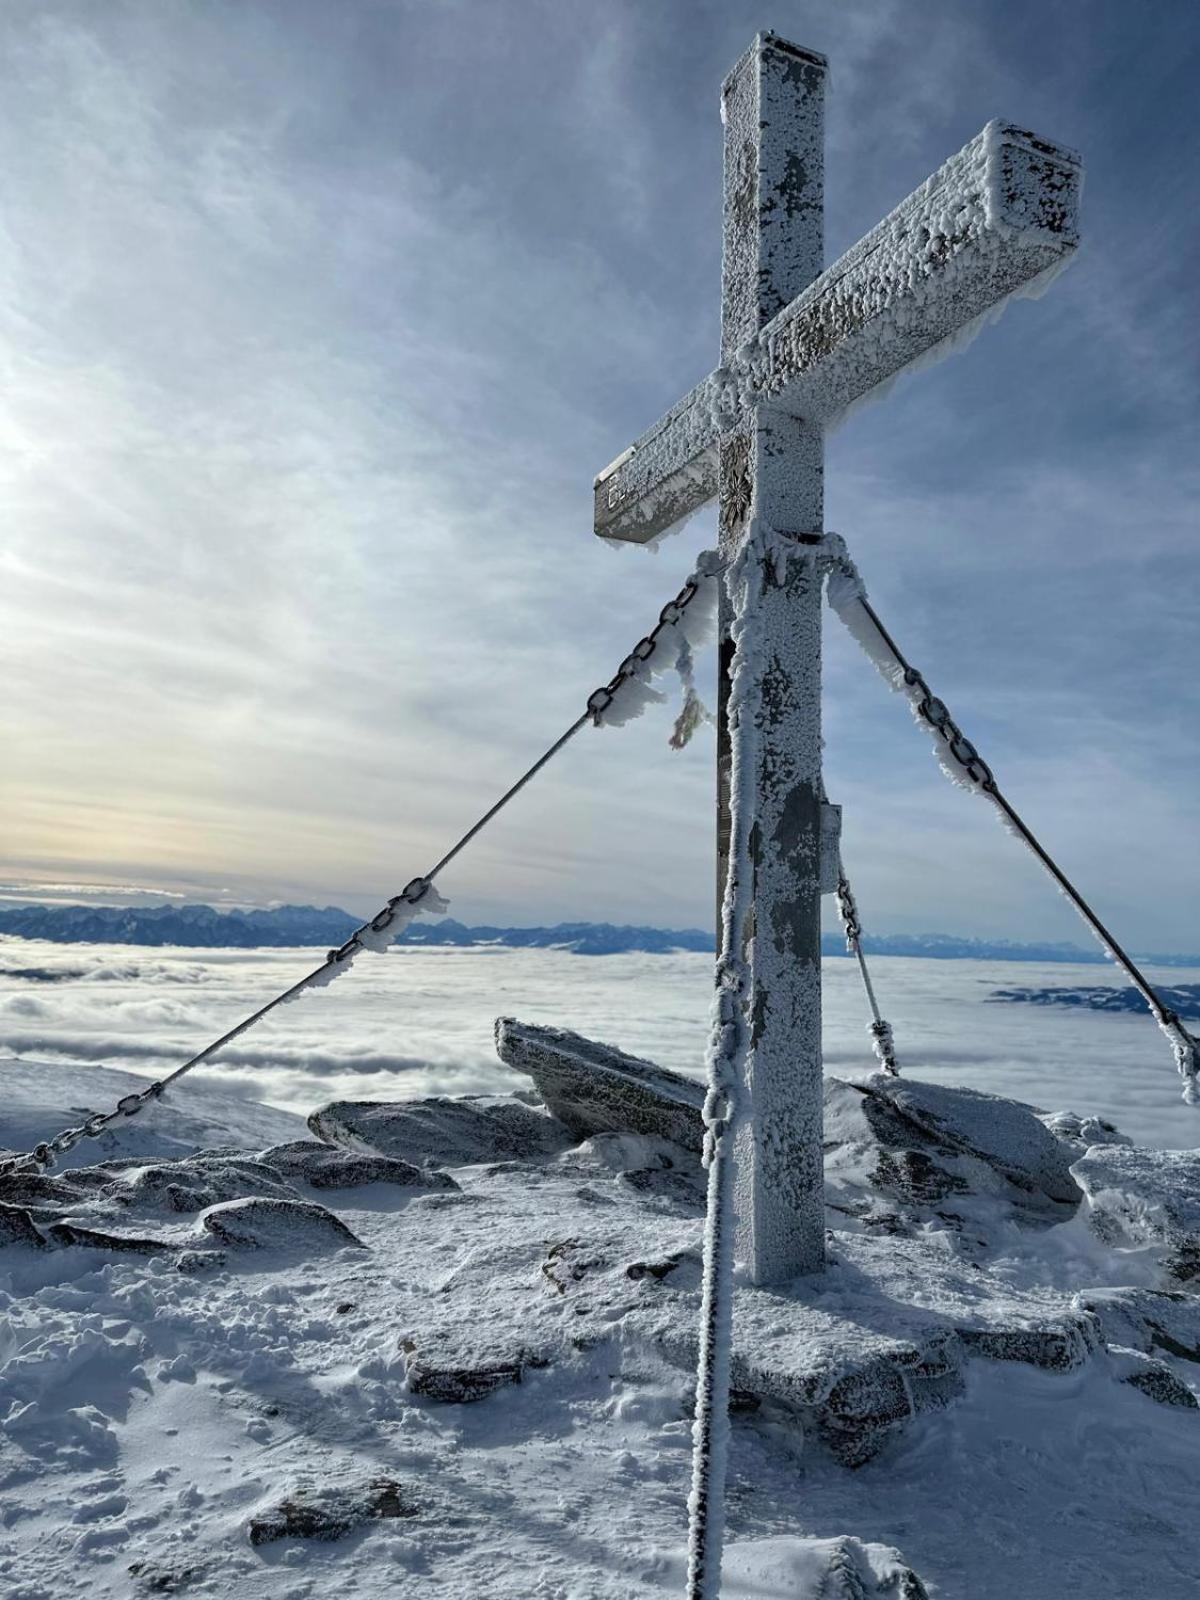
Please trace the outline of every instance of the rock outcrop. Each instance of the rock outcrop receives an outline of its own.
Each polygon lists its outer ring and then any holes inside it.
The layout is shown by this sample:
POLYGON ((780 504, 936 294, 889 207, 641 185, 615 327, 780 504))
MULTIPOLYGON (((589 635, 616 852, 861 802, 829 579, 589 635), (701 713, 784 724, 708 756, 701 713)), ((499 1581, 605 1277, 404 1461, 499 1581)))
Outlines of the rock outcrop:
POLYGON ((363 1484, 327 1487, 304 1482, 297 1485, 282 1499, 254 1513, 247 1524, 247 1535, 251 1545, 259 1546, 288 1538, 299 1538, 326 1542, 340 1539, 368 1522, 383 1518, 412 1518, 420 1515, 422 1507, 408 1488, 391 1478, 376 1477, 363 1484))
POLYGON ((532 1161, 546 1160, 573 1143, 568 1130, 546 1113, 519 1100, 499 1097, 430 1098, 394 1103, 337 1101, 311 1114, 307 1123, 316 1138, 330 1145, 404 1161, 416 1167, 444 1168, 505 1160, 532 1161))
POLYGON ((39 1249, 44 1247, 46 1242, 34 1223, 29 1210, 16 1205, 0 1202, 0 1247, 11 1244, 17 1244, 39 1249))
POLYGON ((822 1540, 779 1536, 760 1540, 734 1541, 727 1545, 723 1559, 721 1591, 726 1600, 763 1600, 776 1596, 781 1600, 893 1600, 928 1600, 928 1590, 916 1572, 905 1563, 898 1550, 850 1537, 822 1540))
POLYGON ((200 1222, 204 1231, 225 1245, 238 1249, 263 1249, 277 1252, 315 1254, 346 1247, 365 1248, 355 1234, 331 1212, 317 1204, 300 1200, 249 1198, 215 1205, 201 1214, 200 1222))
POLYGON ((1200 1150, 1158 1150, 1105 1145, 1092 1148, 1072 1166, 1072 1172, 1087 1195, 1089 1223, 1100 1239, 1115 1248, 1145 1248, 1157 1254, 1165 1281, 1170 1285, 1200 1285, 1200 1150))
POLYGON ((459 1187, 448 1174, 435 1168, 417 1166, 408 1161, 358 1150, 336 1147, 319 1140, 300 1140, 272 1147, 260 1154, 259 1162, 292 1182, 302 1182, 319 1189, 345 1189, 380 1183, 432 1191, 455 1191, 459 1187))
POLYGON ((703 1135, 701 1112, 705 1091, 703 1084, 567 1030, 523 1023, 512 1017, 500 1017, 495 1024, 496 1048, 502 1062, 529 1076, 550 1113, 579 1139, 610 1132, 629 1132, 663 1138, 699 1154, 703 1135))

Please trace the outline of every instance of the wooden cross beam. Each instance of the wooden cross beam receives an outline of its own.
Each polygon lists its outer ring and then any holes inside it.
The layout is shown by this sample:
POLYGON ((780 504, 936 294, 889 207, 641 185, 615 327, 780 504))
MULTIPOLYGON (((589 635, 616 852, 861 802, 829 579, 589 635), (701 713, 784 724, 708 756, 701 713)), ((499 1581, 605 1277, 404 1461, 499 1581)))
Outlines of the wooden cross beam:
POLYGON ((771 528, 776 550, 756 585, 756 660, 737 659, 726 589, 720 639, 718 730, 718 883, 723 896, 730 848, 729 774, 739 759, 753 764, 753 817, 743 818, 752 873, 748 991, 742 998, 750 1042, 734 1125, 739 1256, 760 1284, 818 1270, 824 1261, 820 1016, 820 575, 810 546, 823 527, 823 431, 848 407, 916 361, 948 348, 1015 293, 1035 291, 1069 259, 1076 245, 1081 166, 1076 155, 1006 123, 991 123, 832 267, 823 271, 823 119, 825 58, 763 33, 736 66, 723 87, 724 165, 722 364, 595 479, 595 532, 607 539, 646 542, 718 497, 721 549, 733 558, 755 528, 771 528), (739 704, 731 715, 728 686, 737 668, 739 704))

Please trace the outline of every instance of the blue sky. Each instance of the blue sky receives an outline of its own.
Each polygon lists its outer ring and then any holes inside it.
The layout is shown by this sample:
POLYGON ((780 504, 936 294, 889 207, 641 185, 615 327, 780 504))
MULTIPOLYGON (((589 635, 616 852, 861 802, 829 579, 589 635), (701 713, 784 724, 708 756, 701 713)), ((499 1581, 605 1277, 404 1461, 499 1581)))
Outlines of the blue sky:
MULTIPOLYGON (((218 901, 315 900, 368 910, 422 869, 579 710, 680 582, 712 528, 703 517, 656 554, 603 548, 590 532, 591 476, 715 363, 718 340, 722 75, 763 25, 829 55, 827 257, 830 261, 995 115, 1082 149, 1087 168, 1081 257, 1041 301, 1018 303, 965 353, 907 380, 828 440, 827 520, 849 540, 877 605, 1028 816, 1128 941, 1145 949, 1200 948, 1197 452, 1197 13, 1176 3, 726 3, 239 0, 58 3, 0 5, 0 362, 0 644, 6 688, 0 873, 15 894, 48 884, 143 886, 218 901)), ((585 918, 704 925, 712 903, 712 741, 669 752, 667 712, 621 731, 588 732, 442 882, 457 916, 508 922, 585 918)), ((920 734, 831 619, 825 678, 828 787, 845 806, 846 857, 870 928, 1079 938, 1073 916, 980 804, 944 783, 920 734)))

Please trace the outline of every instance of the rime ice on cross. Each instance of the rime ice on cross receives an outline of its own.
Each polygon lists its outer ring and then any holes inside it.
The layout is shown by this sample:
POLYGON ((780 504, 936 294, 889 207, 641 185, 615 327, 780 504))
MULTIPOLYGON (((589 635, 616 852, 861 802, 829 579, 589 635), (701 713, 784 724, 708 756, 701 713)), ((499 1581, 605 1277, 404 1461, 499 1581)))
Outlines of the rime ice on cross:
POLYGON ((820 1269, 824 1251, 820 1018, 820 573, 812 546, 823 525, 823 429, 853 402, 997 308, 1010 295, 1040 287, 1075 249, 1080 166, 1074 154, 1006 124, 991 123, 837 263, 822 273, 824 58, 766 33, 757 38, 723 86, 724 164, 722 364, 595 480, 595 531, 604 538, 645 542, 718 496, 721 548, 730 558, 768 530, 775 559, 763 559, 756 609, 757 658, 739 663, 739 709, 731 716, 728 692, 736 657, 727 594, 722 615, 718 731, 718 878, 723 894, 730 841, 729 782, 734 755, 753 764, 754 817, 747 819, 752 872, 748 991, 743 1002, 751 1040, 734 1128, 739 1255, 760 1284, 820 1269))

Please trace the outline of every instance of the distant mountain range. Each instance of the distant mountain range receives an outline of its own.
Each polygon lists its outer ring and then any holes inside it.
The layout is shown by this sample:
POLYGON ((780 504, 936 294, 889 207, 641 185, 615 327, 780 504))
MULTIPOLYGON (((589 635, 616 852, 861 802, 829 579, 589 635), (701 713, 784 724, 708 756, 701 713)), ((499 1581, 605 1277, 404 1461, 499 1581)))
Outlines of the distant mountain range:
MULTIPOLYGON (((223 947, 248 948, 336 945, 345 940, 361 921, 340 908, 285 905, 268 910, 220 910, 207 905, 109 907, 88 905, 0 905, 0 933, 61 943, 121 943, 146 946, 223 947)), ((583 922, 541 927, 469 927, 452 919, 417 920, 398 942, 418 946, 500 946, 512 948, 560 948, 585 956, 630 952, 713 951, 713 934, 699 929, 673 930, 583 922)), ((963 938, 940 934, 866 935, 862 941, 868 954, 932 958, 1103 964, 1100 951, 1063 943, 1031 943, 963 938)), ((1200 955, 1142 955, 1147 962, 1171 966, 1200 966, 1200 955)), ((833 956, 847 953, 840 934, 823 935, 823 953, 833 956)))

